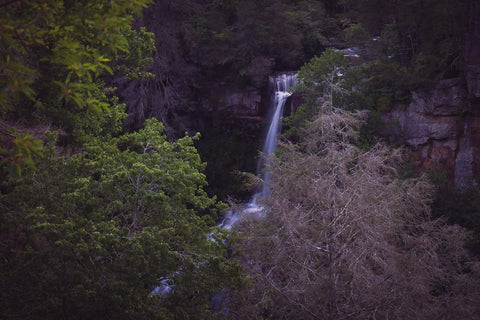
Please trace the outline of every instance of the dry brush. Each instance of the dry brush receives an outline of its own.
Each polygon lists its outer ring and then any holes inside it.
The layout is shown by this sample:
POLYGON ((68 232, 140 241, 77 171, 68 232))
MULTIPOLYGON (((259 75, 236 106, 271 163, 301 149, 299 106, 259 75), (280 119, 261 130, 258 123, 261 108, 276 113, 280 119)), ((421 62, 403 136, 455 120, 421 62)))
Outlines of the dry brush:
POLYGON ((460 227, 447 225, 442 220, 433 220, 430 215, 430 201, 433 189, 425 178, 401 179, 396 169, 402 160, 402 151, 392 149, 380 142, 367 151, 355 146, 356 132, 361 123, 361 117, 336 108, 323 108, 317 118, 306 127, 303 143, 296 145, 286 143, 270 165, 273 177, 271 198, 265 199, 266 217, 246 219, 236 228, 244 234, 235 246, 244 253, 240 259, 246 272, 251 275, 252 285, 235 299, 233 309, 241 319, 363 319, 478 319, 480 295, 479 264, 471 259, 463 246, 466 234, 460 227))

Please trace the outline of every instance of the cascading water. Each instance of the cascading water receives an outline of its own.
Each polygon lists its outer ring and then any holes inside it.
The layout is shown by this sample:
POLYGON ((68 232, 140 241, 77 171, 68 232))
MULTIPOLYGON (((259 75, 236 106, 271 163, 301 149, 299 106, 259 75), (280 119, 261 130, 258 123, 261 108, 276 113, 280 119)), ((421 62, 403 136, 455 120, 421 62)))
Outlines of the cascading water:
MULTIPOLYGON (((274 152, 277 145, 279 132, 281 128, 281 122, 286 101, 291 94, 288 90, 296 85, 296 73, 285 73, 270 78, 270 85, 273 89, 271 118, 267 134, 263 148, 263 156, 259 163, 259 172, 264 171, 265 163, 274 152)), ((223 220, 218 226, 229 229, 239 220, 242 214, 261 214, 261 210, 262 208, 257 205, 257 198, 265 198, 269 193, 269 185, 271 181, 271 172, 265 171, 263 175, 263 182, 261 191, 255 194, 246 206, 246 208, 239 212, 231 210, 226 214, 223 220)))
MULTIPOLYGON (((296 73, 280 74, 274 77, 270 77, 270 85, 273 89, 271 118, 268 131, 262 152, 263 156, 259 163, 259 172, 263 171, 265 162, 268 161, 268 157, 273 154, 277 145, 279 131, 280 131, 283 112, 286 101, 291 94, 288 90, 296 84, 296 73)), ((263 176, 263 183, 261 191, 255 194, 243 210, 239 211, 229 210, 222 221, 219 226, 226 229, 231 229, 234 224, 240 219, 242 215, 262 214, 262 208, 257 205, 257 199, 266 197, 269 193, 270 174, 267 170, 263 176)), ((173 290, 174 286, 172 278, 163 277, 158 279, 162 283, 151 292, 159 296, 162 296, 173 290)), ((221 311, 228 315, 228 310, 223 309, 223 300, 226 298, 220 293, 213 297, 211 302, 213 310, 221 311)))
MULTIPOLYGON (((272 100, 272 106, 274 111, 271 119, 268 132, 265 141, 263 149, 263 154, 266 159, 273 154, 276 148, 278 140, 278 135, 281 128, 281 122, 285 104, 288 98, 291 94, 288 90, 296 85, 296 74, 291 74, 282 74, 276 77, 270 77, 270 83, 274 90, 274 96, 272 100)), ((266 197, 269 193, 269 185, 271 181, 271 175, 269 171, 264 172, 262 191, 254 196, 253 200, 256 200, 256 197, 266 197)), ((264 163, 261 161, 260 170, 264 169, 264 163)))

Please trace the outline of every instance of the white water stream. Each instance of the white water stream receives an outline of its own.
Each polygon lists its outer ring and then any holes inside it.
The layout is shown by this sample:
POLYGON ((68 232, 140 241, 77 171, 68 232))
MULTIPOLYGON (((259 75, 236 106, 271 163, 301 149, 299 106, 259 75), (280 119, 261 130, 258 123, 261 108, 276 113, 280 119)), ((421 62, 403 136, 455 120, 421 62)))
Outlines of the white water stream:
MULTIPOLYGON (((260 174, 264 169, 264 164, 274 152, 277 145, 285 103, 291 94, 288 90, 296 84, 296 73, 280 74, 274 77, 270 77, 270 85, 273 90, 273 95, 271 101, 271 107, 269 127, 266 137, 262 152, 263 156, 260 161, 258 168, 260 174)), ((263 175, 263 182, 261 190, 253 196, 249 203, 247 203, 243 209, 239 211, 231 209, 228 211, 219 226, 226 229, 230 230, 234 224, 244 216, 249 215, 263 215, 262 207, 257 204, 257 200, 268 196, 269 192, 269 186, 271 179, 270 173, 266 170, 263 175)), ((161 296, 165 295, 174 289, 174 282, 171 277, 163 277, 158 279, 161 284, 153 289, 152 293, 161 296)), ((219 294, 212 298, 212 304, 216 305, 215 309, 222 308, 222 299, 225 297, 219 294)))
MULTIPOLYGON (((259 173, 265 169, 265 163, 268 159, 275 151, 278 141, 278 137, 280 130, 284 107, 287 100, 290 95, 289 89, 295 86, 296 82, 296 73, 285 73, 270 78, 270 85, 273 90, 273 95, 271 101, 271 106, 269 128, 267 133, 262 151, 263 155, 258 166, 259 173)), ((269 187, 271 180, 271 174, 267 169, 263 174, 263 182, 261 190, 253 196, 249 203, 246 204, 245 208, 239 211, 229 210, 222 221, 219 226, 230 230, 234 224, 245 215, 263 215, 262 207, 257 204, 257 200, 269 196, 269 187)))

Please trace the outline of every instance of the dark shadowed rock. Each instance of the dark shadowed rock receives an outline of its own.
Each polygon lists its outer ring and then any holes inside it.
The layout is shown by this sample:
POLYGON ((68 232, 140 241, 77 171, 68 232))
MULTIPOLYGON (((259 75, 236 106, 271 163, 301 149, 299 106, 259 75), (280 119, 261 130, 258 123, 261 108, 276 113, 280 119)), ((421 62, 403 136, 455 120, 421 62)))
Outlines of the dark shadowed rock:
POLYGON ((403 141, 419 152, 419 164, 426 169, 444 169, 450 180, 460 187, 477 174, 480 167, 480 148, 476 147, 480 142, 480 118, 477 111, 479 107, 471 97, 476 95, 459 79, 447 79, 439 82, 434 89, 412 92, 412 101, 406 109, 395 108, 383 117, 386 124, 386 133, 391 142, 403 141))
POLYGON ((471 3, 469 24, 465 39, 463 57, 465 61, 465 70, 461 78, 448 79, 439 81, 433 89, 412 92, 412 101, 406 109, 395 108, 383 117, 387 125, 385 131, 391 142, 404 142, 419 152, 418 164, 427 169, 444 169, 448 176, 450 181, 460 187, 472 179, 477 179, 480 175, 480 19, 480 2, 471 3))

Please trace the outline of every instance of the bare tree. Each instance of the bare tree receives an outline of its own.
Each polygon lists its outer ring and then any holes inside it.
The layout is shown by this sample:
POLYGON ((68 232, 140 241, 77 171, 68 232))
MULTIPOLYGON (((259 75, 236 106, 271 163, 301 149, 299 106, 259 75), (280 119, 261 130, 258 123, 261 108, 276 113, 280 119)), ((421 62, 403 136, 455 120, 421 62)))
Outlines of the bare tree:
POLYGON ((380 142, 368 151, 355 147, 356 131, 361 123, 361 114, 351 114, 343 110, 329 106, 321 109, 316 119, 310 122, 304 132, 304 142, 297 145, 284 144, 277 158, 271 162, 272 177, 271 196, 265 200, 266 217, 245 219, 237 227, 243 236, 239 238, 236 246, 243 254, 240 259, 246 272, 251 275, 252 286, 235 299, 233 309, 241 319, 363 319, 479 319, 480 309, 480 272, 479 263, 469 257, 463 246, 466 232, 458 226, 446 225, 442 220, 432 220, 429 206, 433 188, 424 177, 413 179, 400 179, 397 168, 402 159, 402 150, 393 150, 380 142))

